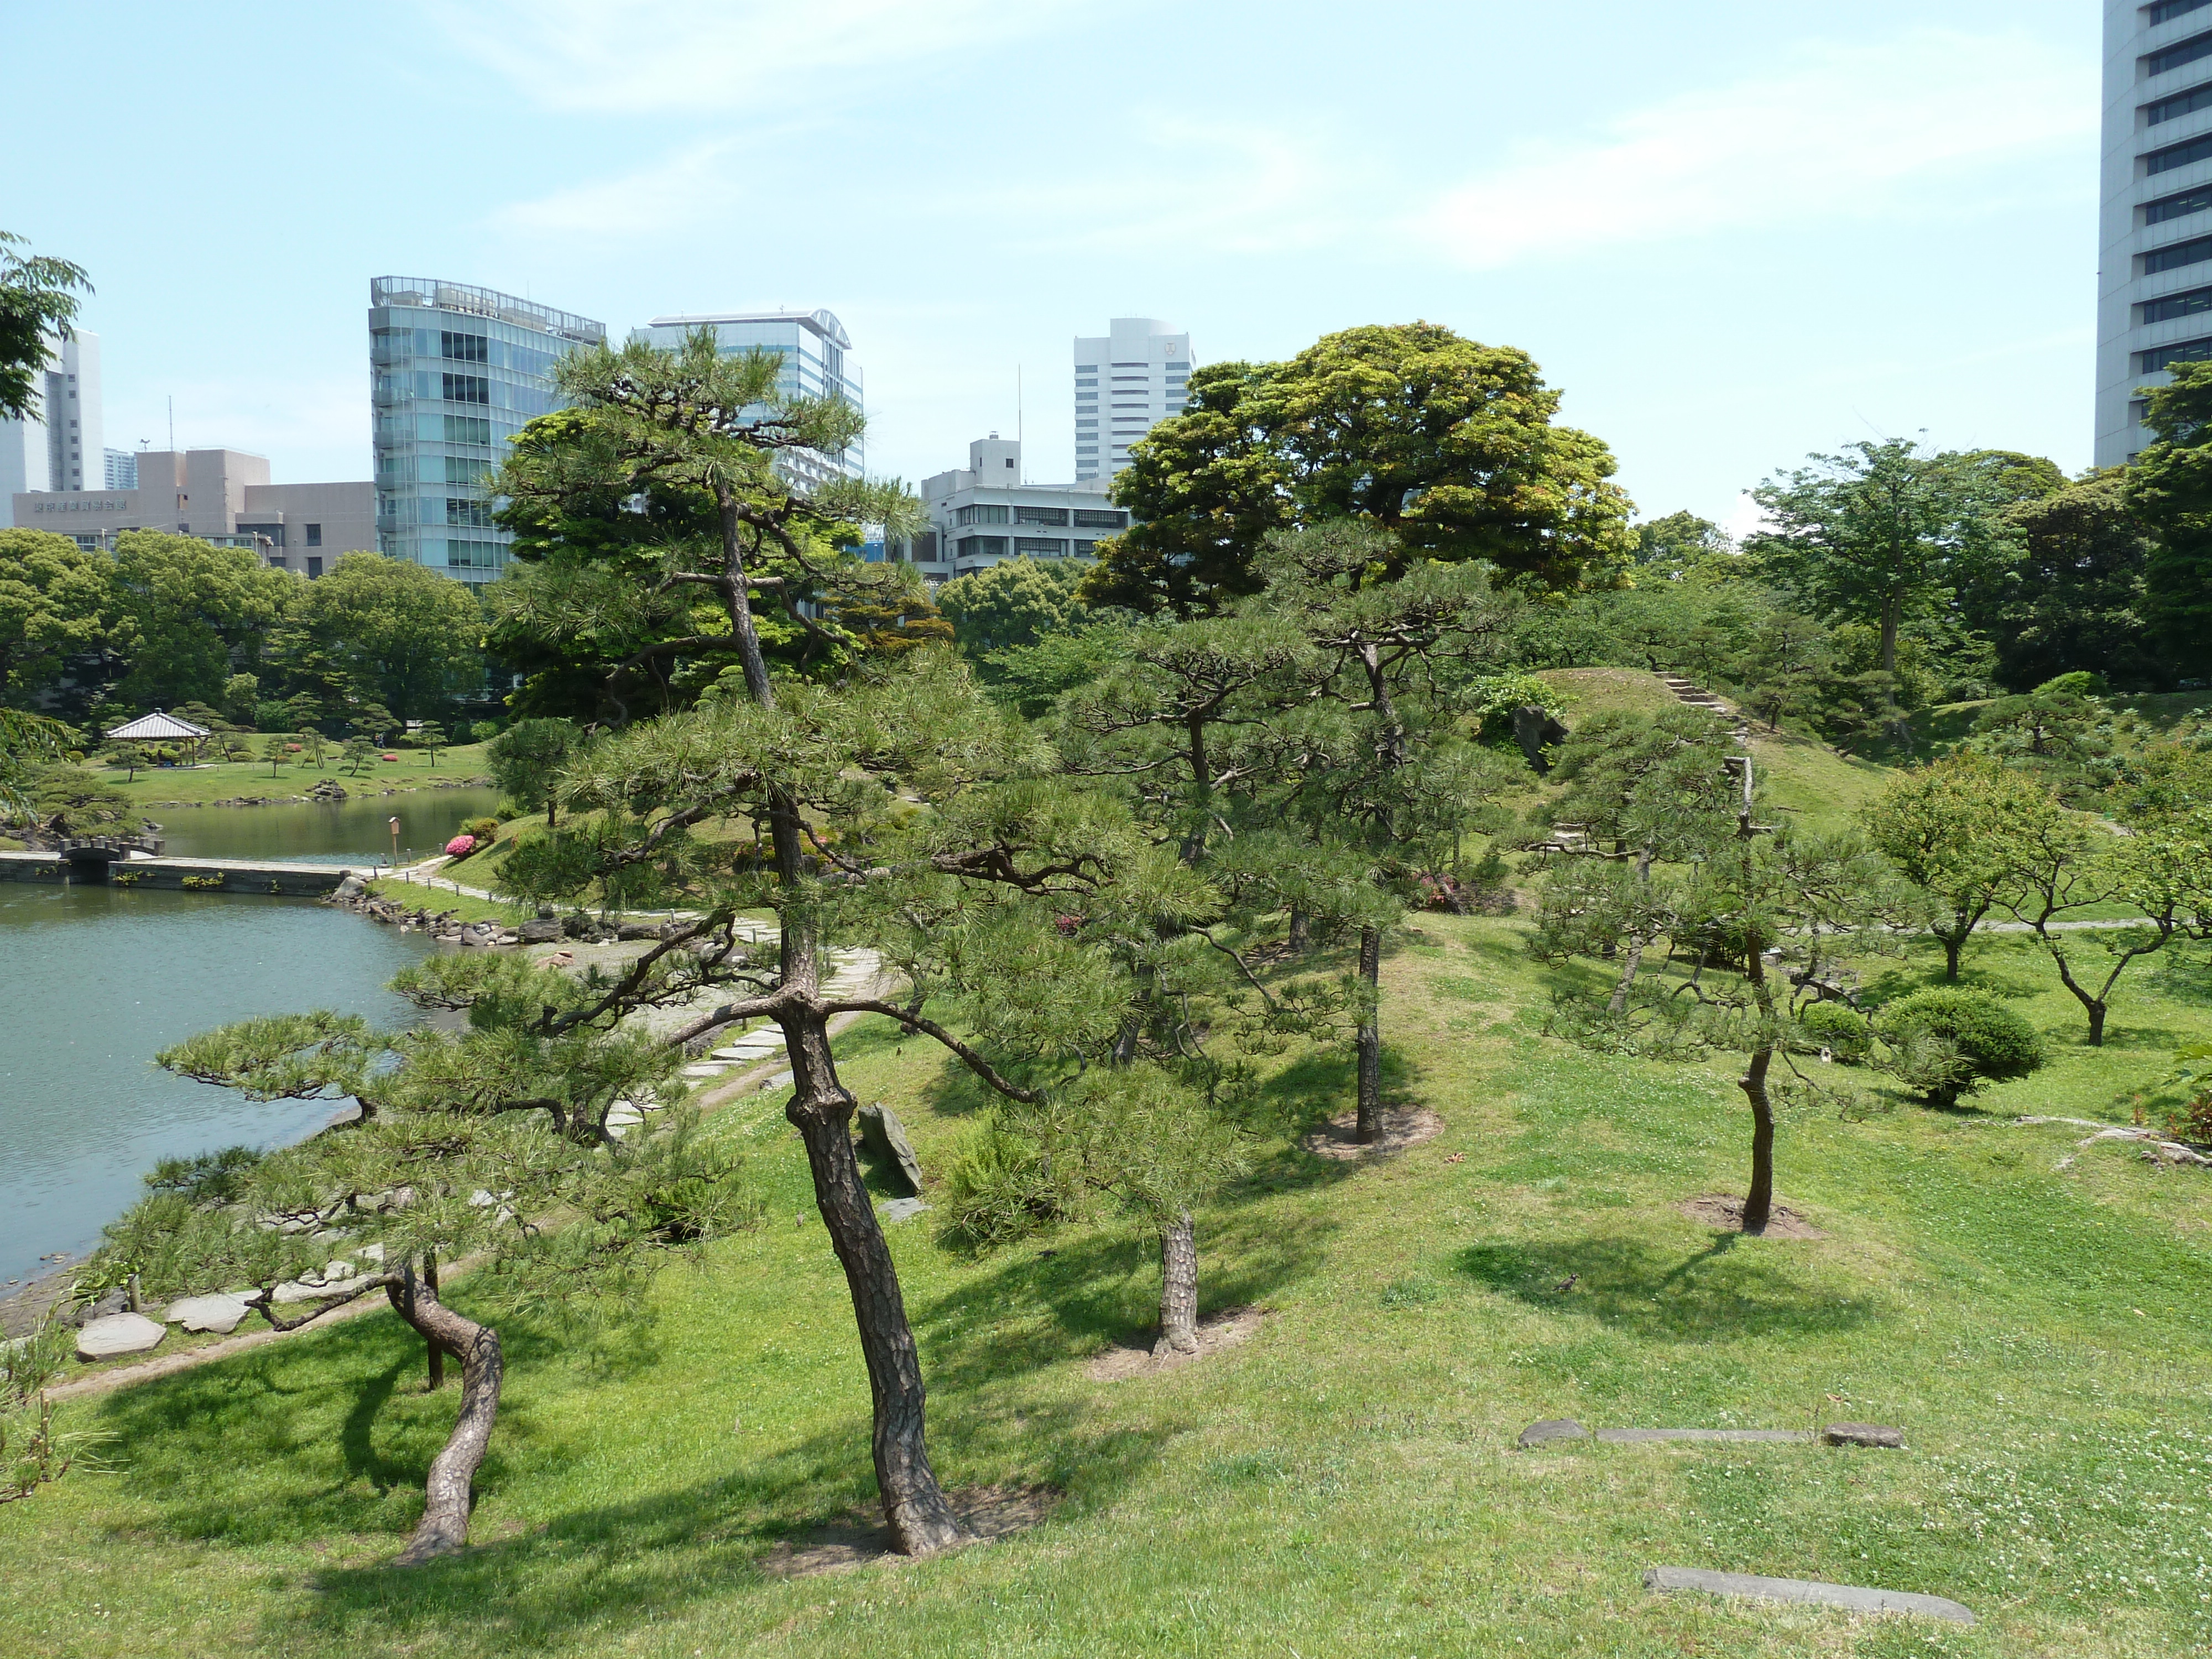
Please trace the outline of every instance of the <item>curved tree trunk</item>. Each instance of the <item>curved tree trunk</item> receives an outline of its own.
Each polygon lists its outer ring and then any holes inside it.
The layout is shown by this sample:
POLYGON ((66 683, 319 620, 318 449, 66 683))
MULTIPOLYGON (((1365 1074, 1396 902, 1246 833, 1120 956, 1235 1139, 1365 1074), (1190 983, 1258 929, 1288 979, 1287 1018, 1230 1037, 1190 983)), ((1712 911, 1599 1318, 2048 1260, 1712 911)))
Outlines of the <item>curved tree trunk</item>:
POLYGON ((442 1304, 410 1261, 386 1291, 392 1306, 429 1344, 443 1346, 460 1358, 463 1372, 461 1405, 453 1431, 431 1465, 426 1485, 427 1509, 396 1565, 410 1565, 457 1552, 465 1546, 475 1474, 482 1464, 496 1413, 503 1372, 503 1357, 497 1331, 461 1315, 442 1304))
POLYGON ((1774 1121, 1765 1082, 1774 1051, 1769 1047, 1754 1050, 1746 1074, 1739 1082, 1748 1099, 1753 1116, 1751 1182, 1743 1210, 1741 1231, 1753 1235, 1763 1234, 1771 1218, 1773 1188, 1774 1121))
POLYGON ((1358 1028, 1357 1142, 1371 1145, 1382 1133, 1380 1090, 1379 970, 1381 931, 1376 927, 1364 927, 1360 933, 1358 972, 1371 997, 1370 1006, 1358 1028))
POLYGON ((1152 1353, 1156 1360, 1173 1352, 1189 1353, 1197 1352, 1197 1260, 1193 1219, 1187 1209, 1180 1212, 1176 1219, 1159 1230, 1162 1267, 1161 1332, 1152 1353))
POLYGON ((1287 947, 1292 954, 1303 956, 1311 951, 1311 929, 1310 918, 1304 909, 1293 907, 1290 914, 1288 926, 1287 947))
MULTIPOLYGON (((446 1347, 433 1337, 427 1340, 427 1391, 435 1392, 442 1389, 445 1380, 446 1347)), ((435 1251, 426 1251, 422 1261, 422 1281, 432 1300, 438 1299, 440 1294, 435 1251)))
POLYGON ((925 1390, 897 1274, 853 1152, 849 1124, 857 1103, 837 1079, 824 1017, 803 1004, 780 1016, 793 1068, 795 1091, 785 1115, 799 1128, 806 1148, 819 1210, 847 1278, 871 1383, 873 1409, 872 1455, 884 1510, 900 1552, 925 1556, 964 1540, 968 1534, 951 1510, 929 1463, 925 1438, 925 1390))

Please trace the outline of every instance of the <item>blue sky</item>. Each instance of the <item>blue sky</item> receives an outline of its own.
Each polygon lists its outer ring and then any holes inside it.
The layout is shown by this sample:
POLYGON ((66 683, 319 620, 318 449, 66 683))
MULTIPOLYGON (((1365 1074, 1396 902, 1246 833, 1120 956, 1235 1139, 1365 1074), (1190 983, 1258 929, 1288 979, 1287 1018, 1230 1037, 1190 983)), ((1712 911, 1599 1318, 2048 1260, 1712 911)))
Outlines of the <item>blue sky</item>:
POLYGON ((228 444, 270 455, 280 481, 368 477, 367 280, 378 274, 447 276, 525 294, 626 329, 657 313, 748 306, 830 307, 845 320, 868 383, 871 468, 913 478, 961 463, 969 438, 1015 429, 1018 370, 1033 481, 1071 473, 1070 341, 1116 315, 1160 315, 1190 329, 1199 359, 1285 357, 1331 329, 1422 317, 1531 352, 1565 396, 1565 417, 1607 439, 1641 508, 1745 522, 1741 490, 1814 448, 1924 429, 1936 444, 2023 448, 2082 467, 2090 447, 2100 9, 2085 0, 1863 0, 1851 9, 1784 3, 1300 3, 1296 0, 466 0, 303 4, 6 6, 0 52, 26 96, 0 174, 0 226, 88 267, 99 289, 84 321, 102 336, 109 444, 163 443, 171 394, 180 445, 228 444))

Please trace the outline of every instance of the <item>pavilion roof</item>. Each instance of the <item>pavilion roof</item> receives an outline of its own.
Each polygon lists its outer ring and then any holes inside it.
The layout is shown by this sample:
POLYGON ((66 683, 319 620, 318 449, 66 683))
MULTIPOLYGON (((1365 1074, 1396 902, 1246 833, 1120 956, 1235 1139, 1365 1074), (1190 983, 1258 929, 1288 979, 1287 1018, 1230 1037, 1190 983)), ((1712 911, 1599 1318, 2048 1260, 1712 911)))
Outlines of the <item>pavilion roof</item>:
POLYGON ((110 740, 173 740, 201 738, 210 734, 208 729, 181 720, 160 710, 108 730, 106 734, 110 740))

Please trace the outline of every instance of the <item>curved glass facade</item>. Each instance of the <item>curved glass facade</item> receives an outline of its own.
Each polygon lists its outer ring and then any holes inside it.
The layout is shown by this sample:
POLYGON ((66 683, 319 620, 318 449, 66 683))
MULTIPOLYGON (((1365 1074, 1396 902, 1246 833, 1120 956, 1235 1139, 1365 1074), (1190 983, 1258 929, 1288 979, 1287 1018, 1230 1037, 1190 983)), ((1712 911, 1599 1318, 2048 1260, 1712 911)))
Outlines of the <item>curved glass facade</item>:
POLYGON ((473 585, 494 580, 507 563, 509 534, 489 522, 493 501, 487 483, 514 435, 530 420, 560 405, 549 375, 556 358, 578 345, 604 343, 606 330, 598 322, 495 291, 440 280, 384 277, 372 281, 369 317, 377 538, 380 552, 426 564, 473 585))

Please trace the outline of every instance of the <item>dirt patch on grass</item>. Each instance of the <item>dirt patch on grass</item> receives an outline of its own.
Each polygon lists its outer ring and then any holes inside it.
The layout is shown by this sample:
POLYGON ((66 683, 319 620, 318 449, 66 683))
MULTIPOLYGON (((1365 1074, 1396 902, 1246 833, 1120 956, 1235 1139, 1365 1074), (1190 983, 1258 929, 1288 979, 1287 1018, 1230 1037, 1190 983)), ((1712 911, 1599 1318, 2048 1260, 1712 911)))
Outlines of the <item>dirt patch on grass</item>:
POLYGON ((1441 1116, 1425 1106, 1382 1108, 1382 1135, 1375 1141, 1363 1145, 1356 1139, 1357 1114, 1349 1112, 1330 1119, 1325 1127, 1302 1138, 1299 1145, 1310 1153, 1334 1161, 1349 1162, 1372 1156, 1399 1152, 1436 1138, 1445 1127, 1441 1116))
POLYGON ((1091 1360, 1087 1373, 1093 1381, 1111 1382, 1146 1376, 1194 1362, 1243 1343, 1261 1326, 1269 1310, 1247 1306, 1222 1310, 1200 1322, 1197 1351, 1188 1353, 1169 1352, 1155 1359, 1151 1342, 1120 1344, 1091 1360))
MULTIPOLYGON (((1692 1220, 1724 1231, 1741 1232, 1745 1200, 1739 1197, 1715 1193, 1687 1200, 1678 1206, 1680 1212, 1692 1220)), ((1761 1237, 1819 1241, 1829 1236, 1812 1225, 1802 1214, 1778 1203, 1771 1206, 1769 1223, 1761 1237)))
MULTIPOLYGON (((889 1527, 855 1516, 779 1542, 759 1564, 772 1577, 799 1577, 843 1571, 879 1563, 908 1561, 893 1547, 889 1527)), ((947 1493, 950 1506, 978 1542, 990 1542, 1037 1525, 1047 1518, 1065 1496, 1057 1488, 1043 1485, 1018 1487, 990 1486, 947 1493)))

